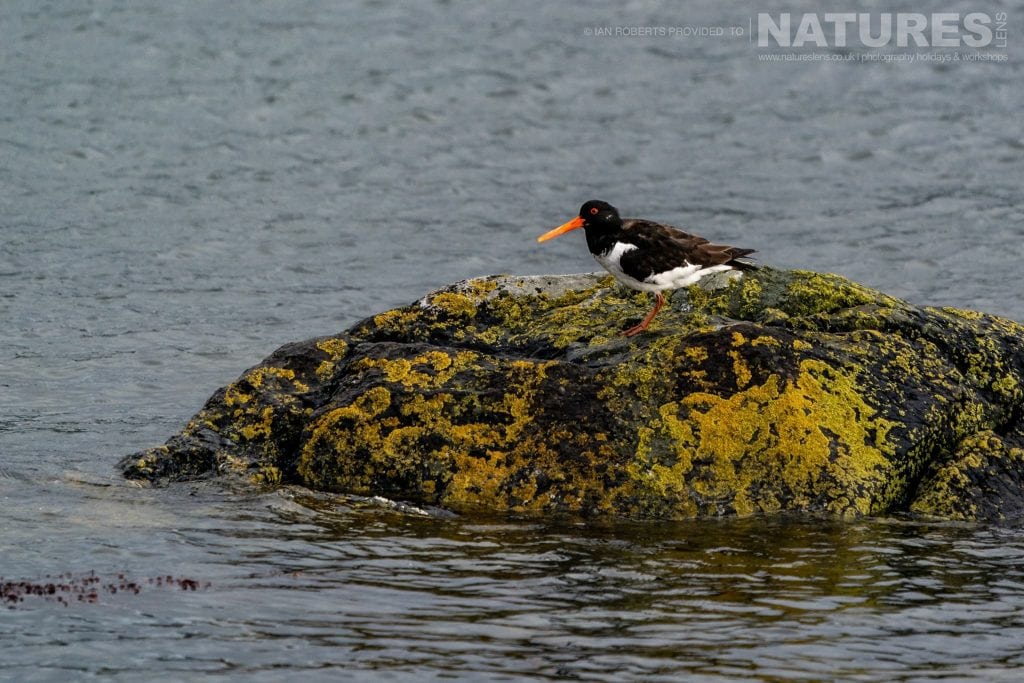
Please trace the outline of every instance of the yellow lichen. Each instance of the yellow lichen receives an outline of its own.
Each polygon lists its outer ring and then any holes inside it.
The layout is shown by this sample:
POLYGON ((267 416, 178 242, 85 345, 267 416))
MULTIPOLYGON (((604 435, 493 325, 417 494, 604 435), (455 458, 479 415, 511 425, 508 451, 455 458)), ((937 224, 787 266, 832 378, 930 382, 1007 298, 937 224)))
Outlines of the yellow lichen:
POLYGON ((750 342, 751 346, 757 347, 761 346, 777 348, 781 347, 781 342, 775 337, 768 335, 764 335, 753 338, 750 342))
POLYGON ((452 292, 440 292, 429 299, 430 304, 443 310, 451 315, 469 317, 476 313, 476 304, 472 299, 464 294, 452 292))
POLYGON ((458 372, 472 365, 479 356, 476 352, 464 351, 458 352, 453 357, 441 351, 430 351, 411 359, 364 358, 353 364, 353 370, 362 371, 373 368, 380 369, 388 382, 397 382, 408 388, 435 386, 445 383, 458 372))
MULTIPOLYGON (((740 514, 778 509, 785 502, 786 508, 809 509, 819 505, 834 513, 868 513, 886 504, 885 482, 892 474, 892 449, 885 440, 892 423, 877 416, 859 395, 851 378, 818 360, 803 360, 795 383, 785 383, 774 373, 764 383, 726 397, 700 392, 661 406, 658 418, 651 422, 647 444, 658 438, 672 446, 676 460, 674 466, 649 466, 649 476, 659 480, 662 491, 671 485, 678 494, 687 493, 683 508, 695 507, 697 500, 714 501, 740 514)), ((640 468, 651 457, 648 445, 636 452, 640 468)))
POLYGON ((752 373, 740 351, 736 350, 736 347, 740 347, 748 342, 742 333, 735 331, 732 334, 732 346, 735 348, 729 352, 729 356, 733 359, 733 371, 737 387, 741 390, 748 385, 752 378, 752 373))
POLYGON ((248 371, 237 381, 224 388, 223 409, 212 403, 191 420, 185 429, 185 433, 193 433, 201 429, 221 431, 223 435, 238 443, 245 442, 264 441, 269 454, 275 452, 273 441, 275 437, 273 425, 276 411, 290 412, 298 409, 299 403, 295 395, 309 390, 308 385, 297 379, 294 370, 272 366, 259 366, 248 371), (267 400, 273 396, 276 408, 267 400))
POLYGON ((403 309, 394 309, 384 312, 373 317, 373 324, 377 327, 386 330, 401 331, 409 328, 419 319, 419 313, 413 309, 405 308, 403 309))
POLYGON ((687 288, 687 300, 689 305, 695 310, 703 310, 708 309, 712 300, 711 292, 696 284, 687 288))
POLYGON ((295 379, 295 372, 290 369, 271 366, 259 366, 248 371, 237 381, 227 388, 226 402, 230 405, 237 403, 247 403, 253 399, 252 392, 241 388, 246 385, 249 389, 263 390, 267 382, 272 380, 278 383, 285 382, 290 384, 289 389, 299 392, 308 391, 309 387, 304 383, 295 379))
POLYGON ((382 477, 410 482, 417 490, 406 494, 441 504, 457 506, 485 505, 492 508, 542 509, 550 503, 550 493, 538 490, 536 476, 517 476, 522 469, 539 473, 549 467, 548 478, 557 478, 558 461, 548 445, 549 434, 532 433, 536 413, 532 395, 545 377, 548 362, 511 361, 506 368, 509 390, 499 396, 458 396, 440 389, 451 377, 452 369, 466 361, 456 359, 447 366, 441 359, 424 357, 409 363, 410 370, 393 374, 393 386, 404 389, 398 397, 379 386, 380 395, 371 401, 365 394, 319 418, 300 457, 299 474, 318 485, 364 493, 370 491, 370 483, 382 477), (437 374, 415 379, 405 388, 416 367, 434 362, 437 374), (328 479, 324 481, 319 453, 332 453, 328 479), (471 415, 488 416, 476 421, 471 415), (396 413, 383 414, 389 408, 396 413))
POLYGON ((706 348, 699 346, 688 346, 681 349, 683 356, 689 361, 695 363, 700 363, 706 361, 708 357, 708 353, 706 348))
POLYGON ((344 339, 336 338, 329 338, 318 341, 316 345, 318 349, 326 353, 334 359, 338 359, 344 357, 348 350, 348 344, 344 339))
POLYGON ((967 320, 975 321, 983 318, 985 314, 980 312, 970 310, 960 309, 952 307, 941 307, 939 310, 945 313, 967 320))
POLYGON ((271 437, 272 431, 273 409, 269 406, 265 406, 260 412, 259 421, 245 424, 238 428, 237 433, 241 435, 245 440, 250 441, 260 438, 271 437))
POLYGON ((465 282, 465 289, 475 297, 478 301, 483 299, 497 288, 497 284, 494 278, 475 278, 465 282))
POLYGON ((282 473, 278 467, 271 465, 267 465, 262 467, 250 477, 250 481, 255 485, 260 486, 272 487, 280 485, 282 481, 282 473))
POLYGON ((339 362, 346 356, 348 349, 348 344, 345 340, 337 338, 331 338, 318 341, 316 345, 318 349, 328 354, 328 358, 321 362, 315 371, 316 377, 322 381, 333 375, 339 362))
POLYGON ((787 287, 785 302, 785 310, 789 315, 808 316, 820 313, 829 313, 874 302, 896 303, 895 299, 886 296, 838 276, 807 271, 793 271, 793 276, 787 287))
POLYGON ((763 307, 761 301, 763 289, 760 283, 757 279, 749 277, 743 277, 739 282, 740 291, 739 296, 740 307, 738 312, 741 319, 750 319, 754 318, 759 310, 763 307))
POLYGON ((997 434, 989 430, 983 430, 967 436, 959 443, 950 461, 937 469, 931 476, 924 481, 918 496, 911 506, 911 511, 918 514, 933 515, 947 518, 969 520, 979 518, 982 504, 986 508, 983 516, 987 518, 999 518, 1002 501, 998 490, 994 491, 983 483, 987 479, 986 470, 1001 470, 1005 473, 1015 472, 1020 473, 1024 467, 1024 449, 1011 447, 997 434))
POLYGON ((238 382, 230 384, 226 387, 225 392, 224 401, 227 406, 231 406, 250 403, 253 399, 251 394, 242 390, 238 382))
POLYGON ((733 359, 733 371, 736 382, 737 388, 742 389, 746 387, 750 382, 752 378, 752 373, 744 358, 739 351, 731 350, 728 355, 733 359))

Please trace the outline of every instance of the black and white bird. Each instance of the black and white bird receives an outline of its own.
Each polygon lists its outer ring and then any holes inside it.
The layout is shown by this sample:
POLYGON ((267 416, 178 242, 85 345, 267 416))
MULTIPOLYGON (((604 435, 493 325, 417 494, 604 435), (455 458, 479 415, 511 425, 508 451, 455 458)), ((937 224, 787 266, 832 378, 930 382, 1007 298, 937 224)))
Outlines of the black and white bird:
POLYGON ((655 306, 639 324, 624 331, 623 335, 632 336, 645 330, 665 303, 662 291, 688 287, 711 273, 733 270, 743 271, 756 270, 756 266, 745 257, 756 250, 713 244, 704 238, 667 225, 641 219, 622 219, 614 206, 600 200, 591 200, 582 205, 578 216, 539 237, 537 242, 543 242, 578 228, 584 229, 589 250, 597 261, 628 288, 655 293, 655 306))

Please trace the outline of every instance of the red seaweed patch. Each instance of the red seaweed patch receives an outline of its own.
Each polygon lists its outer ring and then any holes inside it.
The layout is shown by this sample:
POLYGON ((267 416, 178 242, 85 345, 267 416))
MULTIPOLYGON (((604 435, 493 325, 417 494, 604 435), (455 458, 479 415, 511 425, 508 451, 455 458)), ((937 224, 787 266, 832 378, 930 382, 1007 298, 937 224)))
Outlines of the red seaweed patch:
POLYGON ((29 600, 36 599, 68 606, 74 603, 98 603, 102 595, 128 594, 137 595, 145 588, 173 589, 192 591, 209 588, 210 583, 187 577, 168 575, 132 579, 123 572, 111 577, 103 577, 93 572, 85 574, 64 573, 55 576, 47 575, 37 580, 10 580, 0 577, 0 604, 13 609, 29 600))

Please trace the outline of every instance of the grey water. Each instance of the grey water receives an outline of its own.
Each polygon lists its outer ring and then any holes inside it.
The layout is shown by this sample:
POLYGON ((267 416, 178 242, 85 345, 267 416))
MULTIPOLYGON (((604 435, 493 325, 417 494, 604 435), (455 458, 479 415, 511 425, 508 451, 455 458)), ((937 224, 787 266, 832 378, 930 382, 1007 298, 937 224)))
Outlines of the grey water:
MULTIPOLYGON (((604 35, 597 27, 698 25, 748 28, 759 11, 825 11, 817 2, 723 7, 714 2, 484 3, 429 1, 186 3, 8 0, 0 10, 0 585, 70 584, 72 593, 15 595, 0 608, 0 681, 405 680, 995 681, 1024 676, 1024 535, 1019 524, 985 525, 906 519, 756 518, 665 523, 430 514, 388 503, 286 488, 258 493, 201 481, 157 490, 127 485, 114 469, 119 457, 166 440, 216 390, 283 343, 334 332, 453 280, 492 273, 577 272, 595 267, 576 234, 538 246, 534 237, 571 217, 587 198, 607 199, 627 214, 671 222, 725 243, 754 248, 764 263, 839 273, 919 304, 972 308, 1023 320, 1024 192, 1020 3, 915 3, 905 11, 1007 11, 1011 21, 1006 62, 906 63, 763 62, 748 36, 604 35)), ((891 11, 878 3, 830 3, 842 11, 891 11)))

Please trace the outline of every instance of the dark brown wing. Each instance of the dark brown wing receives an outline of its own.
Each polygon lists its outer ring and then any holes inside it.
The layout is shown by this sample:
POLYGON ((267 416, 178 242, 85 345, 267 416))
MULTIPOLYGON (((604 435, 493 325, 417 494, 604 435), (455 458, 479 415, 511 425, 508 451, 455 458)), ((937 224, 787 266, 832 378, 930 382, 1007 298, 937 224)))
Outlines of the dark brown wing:
POLYGON ((711 244, 706 238, 677 229, 672 226, 639 219, 625 219, 620 240, 635 245, 638 249, 624 253, 619 263, 625 273, 634 278, 642 281, 653 274, 665 272, 686 264, 706 266, 726 264, 741 270, 750 270, 756 268, 750 262, 736 261, 756 250, 711 244))

